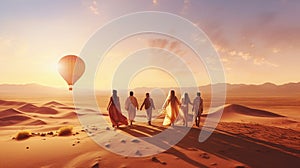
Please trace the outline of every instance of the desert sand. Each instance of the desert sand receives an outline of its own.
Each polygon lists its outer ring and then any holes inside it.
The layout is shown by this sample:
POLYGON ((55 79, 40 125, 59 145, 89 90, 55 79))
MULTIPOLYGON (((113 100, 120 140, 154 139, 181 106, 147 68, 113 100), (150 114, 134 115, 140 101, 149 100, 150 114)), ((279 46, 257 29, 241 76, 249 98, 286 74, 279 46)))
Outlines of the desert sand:
MULTIPOLYGON (((78 109, 72 104, 70 99, 53 100, 25 98, 21 100, 16 98, 4 99, 0 100, 0 167, 42 167, 46 168, 69 167, 121 167, 125 168, 144 167, 160 167, 164 168, 171 167, 241 167, 300 167, 300 123, 298 101, 291 105, 289 100, 276 106, 269 105, 267 101, 263 102, 258 98, 228 97, 225 106, 215 107, 211 115, 214 115, 224 110, 221 120, 211 136, 203 143, 198 142, 199 131, 210 131, 203 124, 207 117, 207 106, 201 119, 202 125, 198 128, 190 123, 191 128, 183 139, 166 151, 149 156, 144 150, 145 146, 139 138, 144 137, 151 137, 169 128, 162 125, 162 117, 157 117, 153 122, 153 126, 148 126, 146 122, 136 121, 133 127, 123 126, 117 129, 103 125, 81 125, 77 117, 93 118, 99 115, 109 122, 107 112, 104 107, 97 109, 78 109), (70 135, 58 136, 58 129, 64 126, 74 127, 70 135), (32 135, 19 141, 16 137, 17 133, 23 130, 30 132, 32 135), (123 155, 122 151, 131 150, 135 157, 123 155), (102 146, 97 144, 91 137, 95 137, 101 139, 102 146), (129 138, 120 139, 119 135, 128 135, 129 138), (120 149, 118 155, 110 150, 120 149), (136 145, 136 149, 128 149, 132 145, 136 145)), ((186 129, 179 122, 173 129, 186 129)), ((282 98, 269 98, 273 101, 284 102, 282 98)), ((143 117, 145 113, 139 112, 138 116, 143 117)), ((106 97, 104 104, 108 101, 106 97)), ((208 107, 209 102, 205 102, 208 107)))

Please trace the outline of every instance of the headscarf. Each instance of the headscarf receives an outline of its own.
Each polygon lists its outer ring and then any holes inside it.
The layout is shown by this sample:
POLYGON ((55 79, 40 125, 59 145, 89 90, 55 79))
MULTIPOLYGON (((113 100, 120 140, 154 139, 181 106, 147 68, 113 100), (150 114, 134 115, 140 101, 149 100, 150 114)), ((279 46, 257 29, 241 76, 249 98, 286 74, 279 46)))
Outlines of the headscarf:
POLYGON ((187 92, 185 92, 182 96, 181 98, 182 102, 180 103, 184 104, 187 104, 191 102, 189 96, 187 92))

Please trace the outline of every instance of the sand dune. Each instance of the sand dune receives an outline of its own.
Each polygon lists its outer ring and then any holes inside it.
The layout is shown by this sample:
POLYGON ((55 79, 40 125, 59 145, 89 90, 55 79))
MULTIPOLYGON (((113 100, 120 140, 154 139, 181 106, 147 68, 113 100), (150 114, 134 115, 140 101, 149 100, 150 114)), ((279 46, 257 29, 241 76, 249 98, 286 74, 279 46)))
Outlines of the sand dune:
POLYGON ((44 125, 48 124, 44 121, 40 120, 35 120, 31 121, 25 124, 28 125, 44 125))
POLYGON ((51 101, 49 102, 44 104, 43 106, 47 106, 51 105, 58 106, 65 106, 65 105, 56 101, 51 101))
POLYGON ((0 121, 7 122, 5 121, 12 122, 16 122, 16 123, 24 121, 31 119, 30 117, 22 115, 15 115, 13 116, 9 116, 0 118, 0 121))
POLYGON ((14 115, 2 117, 0 119, 1 123, 0 121, 0 126, 4 126, 17 125, 15 124, 22 125, 42 125, 47 123, 43 121, 38 119, 34 119, 28 116, 20 114, 16 114, 18 115, 14 115))
POLYGON ((52 108, 48 107, 39 107, 29 103, 27 104, 26 104, 23 106, 19 108, 17 108, 21 111, 31 113, 47 114, 57 114, 58 112, 58 111, 52 108))
POLYGON ((246 115, 260 117, 284 117, 284 116, 267 111, 258 109, 251 108, 244 106, 236 104, 230 104, 225 107, 224 110, 225 116, 228 113, 236 113, 246 115))
POLYGON ((48 102, 42 105, 44 107, 58 108, 65 107, 65 105, 56 101, 52 101, 48 102))
MULTIPOLYGON (((238 104, 230 104, 214 109, 210 115, 218 115, 223 109, 222 119, 217 128, 209 139, 203 143, 198 143, 198 138, 200 131, 209 131, 209 128, 201 127, 193 127, 181 141, 166 151, 153 156, 141 157, 126 157, 112 153, 104 147, 100 147, 92 140, 90 136, 99 136, 103 143, 108 143, 110 149, 114 149, 124 147, 124 150, 131 150, 129 144, 133 143, 137 146, 142 144, 140 137, 150 137, 159 134, 167 128, 162 126, 162 119, 158 118, 153 121, 153 126, 149 126, 144 122, 136 121, 133 127, 122 127, 118 129, 100 125, 88 125, 83 127, 78 121, 78 115, 83 115, 89 119, 93 119, 93 114, 99 114, 101 113, 84 107, 80 109, 71 106, 67 106, 60 102, 55 101, 51 101, 37 105, 31 101, 25 102, 0 101, 0 106, 3 104, 0 114, 0 146, 3 146, 0 159, 0 167, 18 167, 20 162, 24 163, 23 167, 131 167, 223 167, 227 168, 232 167, 266 167, 267 162, 269 167, 291 167, 300 165, 299 158, 299 131, 288 128, 281 128, 271 125, 297 125, 298 121, 291 121, 289 117, 274 113, 270 111, 252 108, 238 104), (35 135, 23 141, 16 141, 10 138, 18 131, 28 127, 32 133, 43 133, 43 137, 35 135), (59 127, 73 124, 74 127, 72 136, 60 137, 54 136, 44 132, 55 132, 59 127), (120 139, 118 135, 124 134, 133 136, 127 139, 120 139), (262 120, 267 121, 263 124, 257 122, 262 120), (112 133, 108 136, 104 136, 107 132, 112 133), (248 121, 255 121, 253 122, 241 122, 241 120, 248 121), (93 130, 93 134, 87 135, 93 130)), ((138 156, 143 155, 145 151, 139 149, 138 151, 134 151, 138 156)), ((175 125, 172 129, 181 129, 183 125, 175 125)), ((138 116, 144 116, 143 113, 138 113, 138 116)), ((201 124, 207 118, 203 117, 201 124)), ((106 119, 109 120, 107 114, 105 114, 106 119)))
POLYGON ((24 112, 31 112, 35 111, 38 107, 32 104, 28 103, 18 108, 18 110, 20 110, 24 112))
POLYGON ((1 120, 0 126, 11 126, 38 125, 44 125, 53 123, 57 123, 56 119, 70 120, 67 122, 72 123, 77 122, 77 113, 72 110, 76 110, 76 108, 72 107, 65 106, 65 105, 59 102, 55 101, 51 101, 40 106, 31 103, 21 102, 5 101, 1 101, 2 105, 2 110, 4 107, 4 110, 0 111, 0 122, 1 120), (8 105, 13 108, 6 108, 8 105))
POLYGON ((21 114, 23 113, 13 108, 9 108, 9 109, 4 110, 0 112, 0 117, 3 117, 15 115, 21 114))
POLYGON ((33 112, 41 114, 57 114, 58 112, 58 111, 52 108, 46 107, 39 107, 33 112))
POLYGON ((67 112, 69 113, 65 113, 61 115, 56 117, 57 118, 64 119, 68 119, 77 118, 77 113, 75 112, 67 112))
POLYGON ((229 104, 218 108, 216 108, 209 114, 210 115, 206 114, 201 115, 210 121, 215 121, 218 116, 221 115, 221 117, 220 121, 223 122, 234 122, 249 123, 253 123, 271 126, 288 129, 292 129, 298 131, 300 131, 300 122, 297 120, 293 118, 286 117, 269 111, 252 108, 236 104, 229 104), (220 114, 222 111, 223 110, 223 114, 220 114))
POLYGON ((72 110, 79 110, 79 108, 71 107, 59 107, 59 109, 72 110))
POLYGON ((0 126, 6 126, 19 124, 17 125, 39 125, 46 124, 45 122, 39 119, 35 119, 29 116, 28 116, 20 111, 17 110, 13 108, 9 108, 9 109, 4 110, 0 112, 0 126))
MULTIPOLYGON (((229 104, 215 109, 214 111, 210 113, 209 116, 213 117, 219 115, 222 111, 223 110, 222 116, 222 120, 231 120, 248 117, 255 117, 262 118, 260 117, 268 118, 285 117, 283 116, 278 114, 263 110, 251 108, 244 106, 236 104, 229 104)), ((203 114, 204 117, 207 117, 208 115, 209 114, 203 114)))

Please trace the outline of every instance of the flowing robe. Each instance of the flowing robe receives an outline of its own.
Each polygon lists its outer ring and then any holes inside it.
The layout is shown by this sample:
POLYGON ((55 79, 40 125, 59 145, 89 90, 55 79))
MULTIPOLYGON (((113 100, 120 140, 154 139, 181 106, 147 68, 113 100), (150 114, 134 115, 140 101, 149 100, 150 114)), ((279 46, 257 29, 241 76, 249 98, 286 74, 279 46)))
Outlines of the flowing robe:
POLYGON ((198 96, 194 99, 193 104, 193 106, 192 110, 194 113, 194 117, 197 117, 201 115, 203 111, 203 99, 199 96, 198 96))
POLYGON ((183 117, 182 115, 184 123, 187 127, 188 118, 189 104, 193 104, 191 103, 189 97, 188 99, 182 98, 182 99, 181 103, 182 101, 181 108, 182 111, 183 115, 182 113, 183 117))
POLYGON ((128 112, 128 119, 131 121, 133 121, 136 115, 136 110, 138 109, 138 105, 137 100, 134 96, 130 96, 126 99, 125 104, 125 108, 128 112))
POLYGON ((152 109, 155 109, 155 106, 152 98, 148 97, 150 98, 145 98, 143 104, 141 106, 141 110, 145 104, 145 107, 147 116, 147 120, 150 121, 151 121, 152 117, 152 109))
POLYGON ((128 125, 128 123, 127 118, 123 115, 122 114, 120 110, 120 108, 119 97, 114 98, 112 97, 111 96, 110 101, 108 106, 109 116, 113 126, 118 126, 124 124, 124 125, 128 125))
POLYGON ((163 106, 163 107, 165 110, 165 117, 163 123, 163 125, 168 125, 173 124, 176 120, 178 116, 179 112, 179 107, 181 104, 176 96, 173 98, 168 98, 165 102, 163 106))

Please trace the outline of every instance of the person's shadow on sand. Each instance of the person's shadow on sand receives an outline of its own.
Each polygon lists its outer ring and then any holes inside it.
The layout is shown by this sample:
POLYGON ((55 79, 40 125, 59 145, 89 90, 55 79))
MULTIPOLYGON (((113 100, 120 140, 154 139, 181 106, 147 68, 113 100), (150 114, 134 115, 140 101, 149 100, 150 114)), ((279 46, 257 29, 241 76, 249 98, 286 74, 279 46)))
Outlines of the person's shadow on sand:
POLYGON ((198 142, 199 130, 194 128, 192 128, 184 140, 175 145, 185 149, 196 149, 204 151, 225 159, 230 159, 235 160, 244 164, 251 167, 300 167, 300 160, 298 157, 286 152, 292 152, 296 154, 300 154, 300 151, 295 149, 290 148, 270 142, 268 142, 241 135, 238 135, 227 132, 221 131, 215 131, 205 142, 201 143, 198 142), (190 143, 186 143, 183 141, 190 141, 190 143))
MULTIPOLYGON (((198 128, 191 128, 187 135, 178 143, 174 146, 170 147, 165 153, 171 154, 196 167, 208 167, 204 165, 199 160, 201 156, 199 155, 199 159, 194 159, 190 157, 184 153, 176 149, 177 147, 182 148, 186 150, 200 151, 204 151, 208 153, 224 159, 229 159, 237 161, 251 167, 300 167, 300 161, 298 157, 288 153, 291 152, 296 154, 300 154, 299 150, 290 148, 280 145, 240 135, 233 134, 228 132, 220 131, 216 130, 206 141, 202 143, 198 142, 198 139, 200 131, 198 128)), ((122 128, 121 130, 133 136, 138 137, 151 137, 160 133, 167 128, 165 127, 156 126, 153 128, 146 126, 138 125, 134 125, 132 129, 122 128)), ((160 147, 167 147, 169 144, 165 142, 152 141, 151 138, 145 140, 146 141, 160 147)), ((180 133, 180 129, 185 129, 181 127, 176 128, 180 133)), ((202 131, 207 131, 204 127, 202 131)))
MULTIPOLYGON (((176 157, 180 158, 186 162, 197 167, 207 167, 199 162, 190 158, 185 154, 179 151, 171 146, 167 143, 162 141, 159 141, 151 139, 151 137, 156 135, 167 129, 167 127, 163 127, 152 125, 153 128, 149 127, 150 126, 134 125, 133 127, 129 129, 127 128, 119 128, 123 131, 133 136, 138 137, 148 137, 148 138, 143 140, 147 141, 147 142, 162 148, 170 148, 165 152, 176 156, 176 157)), ((186 127, 182 127, 174 126, 174 130, 175 128, 178 133, 182 132, 181 131, 181 129, 187 130, 187 128, 186 127)))

